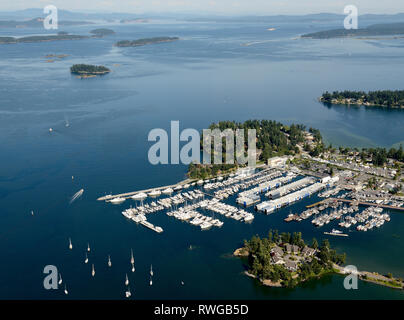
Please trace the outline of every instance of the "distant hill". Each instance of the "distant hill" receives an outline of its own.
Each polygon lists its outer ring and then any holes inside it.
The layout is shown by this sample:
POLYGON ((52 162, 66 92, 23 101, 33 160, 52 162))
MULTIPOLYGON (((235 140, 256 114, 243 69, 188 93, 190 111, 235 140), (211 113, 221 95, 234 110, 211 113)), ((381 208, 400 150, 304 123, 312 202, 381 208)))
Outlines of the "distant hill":
POLYGON ((322 31, 308 34, 302 35, 302 38, 325 39, 345 37, 371 36, 385 36, 404 35, 404 21, 399 23, 379 24, 371 25, 365 28, 353 29, 349 30, 343 29, 338 29, 322 31))
MULTIPOLYGON (((44 18, 34 18, 34 19, 18 21, 14 20, 0 20, 0 28, 43 28, 43 24, 44 18)), ((93 22, 85 21, 66 21, 60 20, 62 21, 58 21, 58 25, 61 26, 67 26, 82 25, 93 24, 93 22)))

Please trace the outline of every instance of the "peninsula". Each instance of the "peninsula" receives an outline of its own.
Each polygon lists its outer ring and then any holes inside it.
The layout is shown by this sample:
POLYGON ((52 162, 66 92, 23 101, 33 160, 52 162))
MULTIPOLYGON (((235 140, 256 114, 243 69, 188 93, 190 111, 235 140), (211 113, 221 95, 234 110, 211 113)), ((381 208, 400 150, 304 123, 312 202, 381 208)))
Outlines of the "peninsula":
POLYGON ((391 108, 395 108, 404 109, 404 90, 398 90, 394 91, 388 90, 383 91, 373 91, 369 92, 357 91, 334 91, 333 93, 325 92, 319 99, 321 102, 331 104, 357 105, 370 106, 375 106, 391 108))
POLYGON ((308 280, 312 278, 317 278, 326 274, 338 272, 334 269, 334 264, 341 265, 345 263, 345 254, 337 254, 335 250, 331 249, 328 240, 324 240, 319 247, 317 240, 313 239, 310 247, 305 243, 300 232, 279 234, 277 230, 270 230, 267 238, 261 238, 257 236, 253 236, 250 241, 244 241, 244 247, 236 250, 233 255, 241 257, 247 257, 248 263, 248 270, 246 274, 257 279, 263 284, 267 286, 280 287, 294 287, 300 283, 308 280))
POLYGON ((353 29, 348 30, 343 28, 323 31, 313 33, 305 34, 300 37, 304 38, 321 39, 326 39, 346 37, 355 37, 378 36, 404 36, 404 23, 391 23, 389 24, 378 24, 369 26, 365 28, 353 29))
POLYGON ((17 38, 15 37, 0 37, 0 44, 10 44, 21 43, 42 42, 56 41, 65 40, 79 40, 88 38, 87 36, 77 35, 72 35, 68 34, 63 33, 56 35, 29 36, 17 38))
POLYGON ((104 75, 110 72, 110 69, 109 69, 104 66, 100 66, 83 64, 74 64, 70 69, 71 73, 77 75, 81 78, 87 78, 94 77, 100 75, 104 75))
MULTIPOLYGON (((277 230, 270 230, 267 238, 261 238, 257 236, 253 236, 250 241, 245 241, 243 247, 238 249, 234 252, 234 256, 247 258, 248 264, 248 271, 244 272, 248 276, 257 279, 265 286, 278 287, 294 287, 300 283, 312 279, 321 277, 325 275, 334 273, 346 275, 349 272, 342 266, 345 262, 346 254, 338 254, 335 250, 330 247, 329 241, 325 239, 320 246, 314 237, 310 245, 305 243, 300 232, 279 234, 277 230)), ((395 278, 390 274, 386 276, 365 271, 357 271, 358 277, 362 280, 397 289, 403 289, 403 283, 401 279, 395 278)))
POLYGON ((135 40, 129 41, 131 40, 123 40, 116 43, 115 46, 120 47, 135 47, 147 45, 152 44, 167 42, 171 42, 179 40, 179 38, 177 37, 155 37, 153 38, 146 38, 135 40))

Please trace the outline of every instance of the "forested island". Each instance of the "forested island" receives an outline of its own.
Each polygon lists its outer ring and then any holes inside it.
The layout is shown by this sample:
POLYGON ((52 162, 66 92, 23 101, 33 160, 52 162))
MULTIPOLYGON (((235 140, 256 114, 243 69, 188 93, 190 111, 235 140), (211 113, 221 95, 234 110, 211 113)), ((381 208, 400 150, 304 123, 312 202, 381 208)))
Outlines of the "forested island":
POLYGON ((152 38, 146 38, 135 40, 126 40, 118 41, 115 45, 115 46, 120 47, 135 47, 147 45, 152 44, 167 42, 171 42, 179 40, 179 38, 177 37, 156 37, 152 38))
POLYGON ((100 29, 95 29, 90 31, 90 33, 94 35, 96 37, 101 37, 115 34, 115 31, 111 30, 112 29, 102 28, 98 28, 100 29))
POLYGON ((369 26, 365 28, 353 29, 336 29, 306 34, 302 35, 301 38, 323 39, 327 39, 345 37, 383 36, 391 36, 404 35, 404 23, 392 23, 388 24, 378 24, 369 26))
POLYGON ((307 245, 303 239, 301 232, 287 233, 280 233, 276 230, 270 230, 267 238, 261 238, 258 236, 253 236, 249 241, 245 241, 243 247, 235 251, 234 255, 240 257, 247 257, 248 265, 248 270, 246 274, 259 280, 263 285, 278 287, 294 287, 300 283, 308 280, 312 278, 318 278, 326 274, 340 272, 335 267, 345 263, 345 254, 338 254, 335 250, 331 248, 328 240, 324 240, 320 246, 314 237, 311 244, 307 245))
POLYGON ((0 37, 0 44, 11 44, 20 43, 41 42, 57 41, 64 40, 79 40, 83 39, 88 38, 87 36, 77 35, 73 35, 62 33, 56 35, 31 36, 21 37, 22 38, 8 37, 0 37))
POLYGON ((358 91, 334 91, 333 93, 325 92, 319 99, 321 102, 331 104, 359 105, 368 106, 375 106, 391 108, 404 108, 404 90, 398 90, 394 91, 388 90, 382 91, 372 91, 368 92, 358 91))
MULTIPOLYGON (((210 130, 218 129, 222 131, 229 129, 235 130, 240 129, 244 129, 245 138, 244 140, 247 148, 247 137, 248 129, 255 129, 257 138, 256 144, 257 152, 257 161, 265 162, 270 158, 275 156, 292 155, 298 154, 305 145, 307 141, 308 136, 311 136, 315 144, 320 143, 322 139, 320 132, 312 128, 307 132, 305 125, 293 124, 288 126, 278 122, 269 120, 249 120, 242 123, 231 121, 223 121, 218 123, 214 123, 209 126, 210 130)), ((191 178, 205 179, 236 170, 239 164, 226 164, 225 154, 226 146, 225 138, 222 145, 223 164, 190 164, 188 170, 188 176, 191 178)))
POLYGON ((94 77, 100 75, 104 75, 110 72, 110 71, 111 70, 104 66, 100 66, 83 64, 74 64, 70 69, 71 73, 77 75, 82 78, 94 77))

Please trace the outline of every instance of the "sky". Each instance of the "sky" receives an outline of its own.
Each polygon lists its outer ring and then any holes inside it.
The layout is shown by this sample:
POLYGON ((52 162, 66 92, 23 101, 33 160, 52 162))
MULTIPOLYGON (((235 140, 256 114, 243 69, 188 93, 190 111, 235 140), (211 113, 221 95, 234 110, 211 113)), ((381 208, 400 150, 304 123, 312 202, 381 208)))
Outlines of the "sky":
POLYGON ((0 0, 0 11, 9 11, 26 9, 31 8, 42 8, 48 5, 54 5, 59 9, 86 12, 121 12, 134 13, 161 12, 208 13, 235 15, 247 15, 251 14, 260 15, 293 14, 305 14, 326 12, 343 14, 345 5, 356 5, 360 14, 375 13, 391 14, 404 12, 404 1, 402 0, 329 0, 12 0, 0 0))

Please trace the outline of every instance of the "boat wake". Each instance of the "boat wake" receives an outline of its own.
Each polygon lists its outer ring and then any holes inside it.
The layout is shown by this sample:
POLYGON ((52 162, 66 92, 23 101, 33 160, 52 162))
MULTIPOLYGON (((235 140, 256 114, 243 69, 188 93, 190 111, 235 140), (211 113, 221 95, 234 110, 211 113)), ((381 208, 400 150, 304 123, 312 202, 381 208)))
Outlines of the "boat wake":
POLYGON ((69 203, 70 204, 71 204, 83 195, 84 191, 84 189, 79 190, 77 193, 74 194, 69 203))

